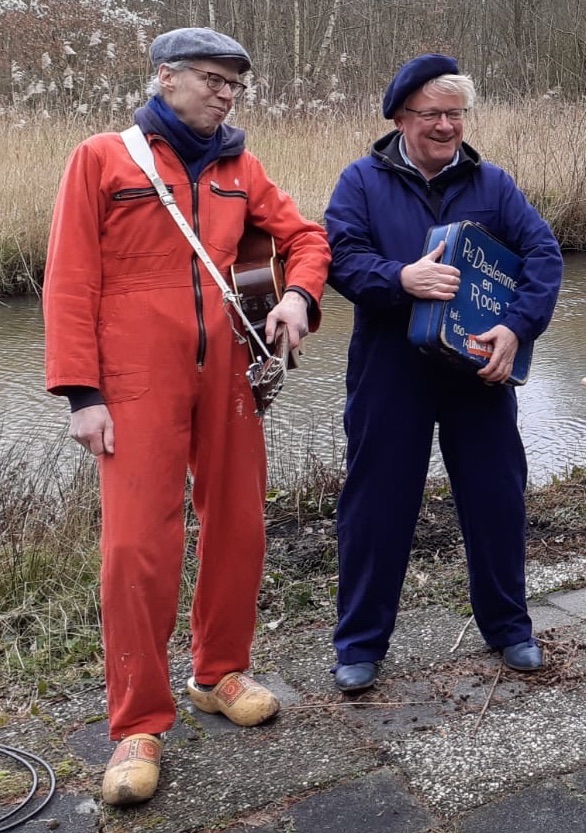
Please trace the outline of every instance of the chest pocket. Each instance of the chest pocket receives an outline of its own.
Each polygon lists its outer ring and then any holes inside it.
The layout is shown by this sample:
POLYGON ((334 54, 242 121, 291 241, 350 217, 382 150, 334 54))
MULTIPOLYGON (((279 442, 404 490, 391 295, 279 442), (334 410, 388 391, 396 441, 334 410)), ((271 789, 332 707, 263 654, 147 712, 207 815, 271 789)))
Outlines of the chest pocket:
MULTIPOLYGON (((168 232, 171 230, 170 218, 153 186, 124 188, 111 195, 111 206, 106 224, 106 232, 102 245, 114 260, 166 257, 172 252, 173 239, 168 232), (145 229, 164 229, 168 227, 167 233, 145 234, 145 229)), ((153 264, 153 269, 160 268, 160 264, 153 264)), ((172 193, 173 188, 168 186, 172 193)))
POLYGON ((248 196, 246 190, 235 185, 233 189, 229 189, 212 180, 209 184, 202 183, 198 186, 200 190, 198 199, 199 211, 200 235, 203 243, 211 249, 230 254, 235 258, 240 238, 242 237, 247 210, 248 196))

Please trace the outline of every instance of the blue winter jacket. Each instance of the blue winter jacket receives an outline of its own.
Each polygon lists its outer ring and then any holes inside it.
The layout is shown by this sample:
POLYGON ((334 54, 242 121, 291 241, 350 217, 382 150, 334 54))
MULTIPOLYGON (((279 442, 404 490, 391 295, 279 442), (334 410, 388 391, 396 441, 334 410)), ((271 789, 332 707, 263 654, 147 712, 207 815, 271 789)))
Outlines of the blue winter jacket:
POLYGON ((370 155, 353 162, 342 172, 326 211, 326 226, 333 255, 328 283, 355 304, 355 327, 384 323, 407 331, 413 297, 403 290, 400 281, 400 269, 422 257, 427 232, 430 226, 465 220, 475 221, 525 259, 515 299, 509 306, 501 322, 516 334, 520 342, 535 339, 545 330, 552 316, 562 278, 563 262, 558 244, 549 226, 528 202, 511 177, 499 167, 482 160, 474 149, 463 142, 458 164, 445 170, 428 182, 416 171, 406 166, 398 150, 399 131, 394 131, 376 142, 370 155))

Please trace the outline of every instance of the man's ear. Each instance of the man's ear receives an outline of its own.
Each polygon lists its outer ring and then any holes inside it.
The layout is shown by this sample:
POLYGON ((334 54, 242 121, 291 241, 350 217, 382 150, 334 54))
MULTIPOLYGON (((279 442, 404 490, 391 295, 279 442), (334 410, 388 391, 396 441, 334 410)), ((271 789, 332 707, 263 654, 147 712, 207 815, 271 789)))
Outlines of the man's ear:
POLYGON ((160 85, 163 89, 168 89, 173 87, 175 74, 167 65, 163 64, 159 67, 158 74, 158 78, 160 85))

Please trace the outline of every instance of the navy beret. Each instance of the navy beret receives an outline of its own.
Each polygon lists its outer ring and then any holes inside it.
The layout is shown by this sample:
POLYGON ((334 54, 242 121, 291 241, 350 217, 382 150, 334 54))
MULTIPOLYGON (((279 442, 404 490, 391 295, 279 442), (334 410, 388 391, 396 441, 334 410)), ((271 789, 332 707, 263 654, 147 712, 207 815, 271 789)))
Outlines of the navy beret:
POLYGON ((431 53, 418 56, 404 64, 397 72, 387 89, 383 101, 383 114, 386 119, 391 119, 396 111, 410 95, 430 80, 444 74, 459 74, 458 65, 455 58, 440 54, 431 53))
POLYGON ((230 37, 208 28, 179 28, 162 34, 156 37, 150 47, 150 58, 155 68, 164 63, 175 61, 200 58, 223 59, 232 59, 239 62, 241 72, 251 69, 251 60, 247 52, 237 41, 230 37))

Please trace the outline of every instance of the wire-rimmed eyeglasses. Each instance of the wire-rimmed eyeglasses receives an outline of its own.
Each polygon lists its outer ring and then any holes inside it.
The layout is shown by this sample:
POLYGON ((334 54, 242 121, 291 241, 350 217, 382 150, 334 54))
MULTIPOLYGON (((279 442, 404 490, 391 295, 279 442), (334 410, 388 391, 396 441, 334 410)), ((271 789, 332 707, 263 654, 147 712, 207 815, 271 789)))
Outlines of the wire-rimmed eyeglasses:
POLYGON ((187 69, 206 76, 205 82, 208 88, 217 93, 224 89, 227 84, 229 88, 232 96, 235 100, 240 98, 246 89, 246 85, 238 81, 229 80, 217 73, 205 71, 189 65, 187 69))
POLYGON ((404 110, 416 115, 424 121, 429 122, 435 122, 440 120, 445 115, 449 122, 458 122, 462 120, 467 112, 467 108, 455 108, 448 110, 439 110, 431 109, 419 110, 405 107, 404 110))

